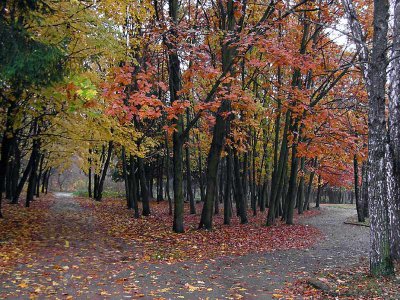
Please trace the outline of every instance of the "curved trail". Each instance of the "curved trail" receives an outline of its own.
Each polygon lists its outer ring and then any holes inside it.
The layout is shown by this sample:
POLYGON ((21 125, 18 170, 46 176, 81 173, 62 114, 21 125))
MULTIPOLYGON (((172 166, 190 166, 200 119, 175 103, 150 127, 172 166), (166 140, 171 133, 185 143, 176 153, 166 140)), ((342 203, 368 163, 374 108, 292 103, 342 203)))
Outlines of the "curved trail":
POLYGON ((226 257, 200 262, 188 262, 172 264, 134 263, 125 258, 135 250, 126 246, 123 241, 110 236, 101 229, 101 220, 95 220, 87 213, 80 213, 84 210, 69 193, 55 193, 56 200, 50 209, 52 217, 48 220, 46 230, 38 239, 41 245, 34 258, 34 263, 30 265, 18 265, 10 272, 0 272, 0 299, 26 299, 35 294, 40 299, 133 299, 137 298, 148 299, 207 299, 270 299, 276 288, 283 287, 285 282, 294 280, 318 269, 352 264, 367 256, 369 243, 368 228, 343 224, 344 220, 353 215, 356 210, 330 206, 322 208, 322 214, 303 220, 303 223, 319 228, 327 237, 309 249, 280 251, 245 255, 240 257, 226 257), (21 279, 29 288, 21 288, 21 279))

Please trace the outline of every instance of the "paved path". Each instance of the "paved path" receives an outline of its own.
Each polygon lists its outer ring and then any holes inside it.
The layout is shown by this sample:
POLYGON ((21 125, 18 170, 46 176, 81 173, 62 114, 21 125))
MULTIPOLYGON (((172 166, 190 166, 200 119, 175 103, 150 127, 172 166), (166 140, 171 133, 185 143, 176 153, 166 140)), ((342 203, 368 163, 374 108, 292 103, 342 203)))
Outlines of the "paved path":
POLYGON ((110 236, 101 229, 101 220, 94 220, 90 214, 82 213, 83 209, 70 194, 57 193, 51 216, 47 223, 48 229, 38 239, 41 244, 34 262, 30 265, 19 265, 10 273, 0 273, 0 299, 26 299, 30 296, 42 299, 132 299, 136 298, 149 299, 240 299, 271 299, 275 289, 283 286, 286 281, 291 281, 318 269, 351 264, 358 262, 360 258, 367 256, 368 242, 368 228, 343 224, 344 220, 354 214, 355 210, 336 207, 323 207, 320 215, 302 221, 318 228, 327 236, 310 249, 279 251, 269 253, 251 254, 240 257, 226 257, 199 263, 191 262, 169 264, 132 263, 127 259, 135 249, 128 248, 123 241, 110 236))

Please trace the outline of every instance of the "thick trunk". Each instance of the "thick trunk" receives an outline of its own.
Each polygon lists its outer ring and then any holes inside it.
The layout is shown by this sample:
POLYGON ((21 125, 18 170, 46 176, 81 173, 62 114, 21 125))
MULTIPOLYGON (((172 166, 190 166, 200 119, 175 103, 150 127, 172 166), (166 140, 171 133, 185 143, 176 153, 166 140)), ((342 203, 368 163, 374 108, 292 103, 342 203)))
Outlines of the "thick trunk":
POLYGON ((389 123, 388 127, 389 131, 389 140, 388 155, 389 159, 388 163, 391 167, 391 171, 388 178, 393 180, 388 180, 390 229, 391 252, 394 259, 400 260, 400 121, 399 123, 400 117, 400 0, 395 0, 393 9, 394 13, 393 30, 393 39, 390 63, 391 70, 390 77, 389 104, 389 123))
MULTIPOLYGON (((290 113, 288 110, 286 113, 284 132, 283 133, 281 147, 279 157, 279 161, 275 162, 274 170, 273 172, 270 196, 269 207, 266 225, 269 226, 274 225, 275 223, 276 212, 279 204, 278 202, 282 192, 285 164, 285 158, 287 155, 287 135, 289 127, 290 117, 290 113)), ((279 136, 279 132, 276 131, 275 142, 279 136)), ((278 143, 275 143, 275 147, 277 147, 278 143)), ((278 155, 274 154, 274 157, 278 155)))
MULTIPOLYGON (((288 193, 286 199, 287 210, 286 219, 286 224, 293 224, 293 218, 294 208, 296 196, 296 187, 297 171, 298 167, 297 148, 297 144, 294 142, 292 145, 291 169, 289 180, 288 193)), ((297 127, 295 123, 294 129, 298 128, 297 127)), ((292 130, 293 133, 296 130, 292 130)))
MULTIPOLYGON (((216 187, 215 185, 217 178, 218 167, 226 136, 227 126, 229 122, 227 118, 221 115, 230 110, 230 100, 223 100, 217 113, 216 120, 213 130, 213 136, 208 156, 207 165, 207 171, 206 192, 205 201, 203 207, 199 228, 212 229, 212 220, 213 202, 216 198, 216 187)), ((228 0, 226 4, 226 11, 222 4, 221 7, 221 14, 224 20, 221 24, 221 28, 223 31, 228 30, 230 35, 234 31, 236 23, 234 14, 235 9, 233 0, 228 0)), ((223 43, 221 51, 222 63, 222 70, 225 74, 232 73, 232 62, 236 52, 236 50, 229 41, 223 43)), ((229 88, 229 85, 225 85, 225 88, 229 88)))
POLYGON ((386 55, 388 44, 387 40, 389 11, 389 4, 387 0, 374 0, 374 28, 370 78, 371 83, 368 120, 369 124, 368 141, 368 163, 369 167, 368 178, 368 188, 369 200, 371 240, 370 257, 370 269, 372 274, 377 275, 392 275, 394 271, 390 248, 390 242, 389 221, 387 197, 387 185, 386 181, 387 171, 385 158, 386 142, 385 92, 387 59, 386 55))
POLYGON ((1 205, 4 191, 5 191, 5 182, 10 156, 11 147, 15 138, 13 126, 14 122, 14 115, 16 107, 16 101, 11 101, 9 106, 7 110, 6 119, 5 129, 3 135, 1 143, 1 148, 0 171, 0 218, 3 217, 1 208, 2 209, 1 205))
POLYGON ((218 168, 220 157, 222 151, 225 138, 226 120, 225 118, 221 116, 221 113, 227 111, 229 104, 225 101, 221 104, 220 112, 217 116, 216 123, 214 129, 213 137, 208 157, 207 164, 207 169, 206 192, 205 201, 203 207, 201 219, 199 226, 199 228, 212 229, 212 217, 213 213, 214 201, 216 198, 216 193, 217 185, 216 187, 218 168))
MULTIPOLYGON (((174 180, 173 184, 174 190, 174 215, 173 228, 174 232, 180 233, 184 232, 183 218, 184 204, 184 200, 182 187, 183 183, 183 165, 182 167, 183 153, 183 116, 181 113, 174 122, 176 129, 173 134, 173 158, 174 180)), ((178 34, 177 30, 178 22, 179 4, 178 0, 169 0, 169 16, 173 22, 170 30, 171 40, 167 44, 169 52, 168 58, 169 62, 169 86, 171 102, 180 101, 178 93, 181 89, 181 78, 180 61, 178 55, 178 47, 177 42, 172 40, 178 38, 178 34)))

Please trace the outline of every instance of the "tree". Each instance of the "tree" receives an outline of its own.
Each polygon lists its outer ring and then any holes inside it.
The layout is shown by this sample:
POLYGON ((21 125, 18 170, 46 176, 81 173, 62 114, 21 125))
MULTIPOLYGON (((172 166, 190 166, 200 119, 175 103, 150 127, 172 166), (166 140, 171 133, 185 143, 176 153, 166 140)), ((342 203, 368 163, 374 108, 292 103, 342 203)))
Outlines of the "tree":
POLYGON ((374 1, 374 21, 373 44, 372 51, 370 54, 365 43, 365 37, 355 11, 352 1, 345 0, 343 3, 352 33, 352 38, 356 43, 360 60, 361 61, 369 100, 368 129, 368 190, 371 233, 370 266, 371 273, 375 275, 390 275, 394 274, 393 263, 391 253, 390 230, 388 204, 388 190, 387 181, 394 175, 388 171, 386 156, 385 156, 387 139, 386 129, 385 102, 387 58, 389 7, 389 1, 374 1))

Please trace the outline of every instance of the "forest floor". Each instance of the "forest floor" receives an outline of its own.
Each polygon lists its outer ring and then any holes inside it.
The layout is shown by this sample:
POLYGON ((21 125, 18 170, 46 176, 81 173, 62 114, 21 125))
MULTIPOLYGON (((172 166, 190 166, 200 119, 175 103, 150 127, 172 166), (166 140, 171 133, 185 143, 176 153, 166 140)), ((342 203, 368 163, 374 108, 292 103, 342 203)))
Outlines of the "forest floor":
POLYGON ((174 234, 170 231, 171 219, 168 215, 166 203, 152 204, 153 216, 134 220, 121 201, 106 199, 100 203, 63 193, 57 193, 34 201, 31 208, 27 209, 17 206, 6 205, 4 209, 5 219, 0 221, 0 299, 136 299, 269 299, 286 298, 281 292, 297 280, 311 276, 314 271, 347 266, 358 262, 367 256, 369 239, 367 227, 343 224, 345 220, 355 214, 354 208, 343 208, 323 205, 320 211, 312 210, 296 220, 297 225, 288 226, 283 224, 271 227, 262 226, 266 213, 250 218, 250 224, 241 225, 233 218, 231 226, 222 225, 222 216, 215 217, 215 230, 211 232, 194 230, 200 216, 186 216, 187 232, 183 234, 174 234))

